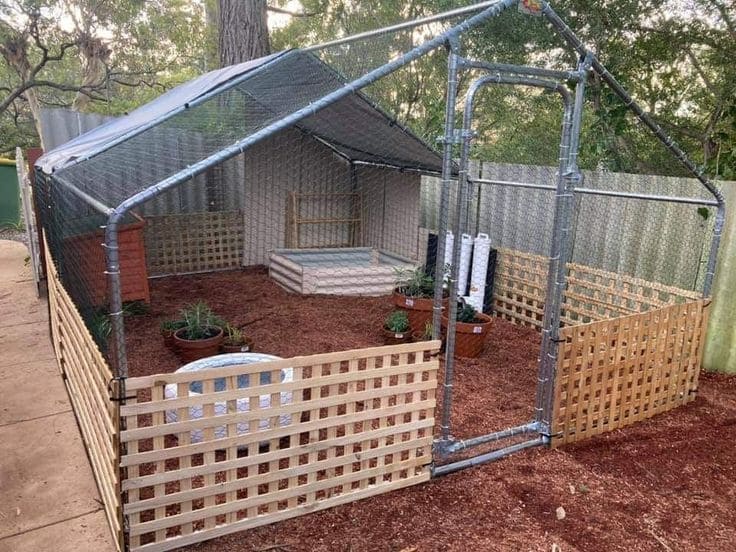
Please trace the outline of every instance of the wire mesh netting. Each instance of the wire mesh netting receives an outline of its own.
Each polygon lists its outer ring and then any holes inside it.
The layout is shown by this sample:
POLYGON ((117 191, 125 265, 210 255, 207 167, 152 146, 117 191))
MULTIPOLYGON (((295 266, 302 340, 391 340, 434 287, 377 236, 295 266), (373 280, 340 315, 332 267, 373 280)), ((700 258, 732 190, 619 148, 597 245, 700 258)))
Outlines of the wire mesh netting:
MULTIPOLYGON (((129 309, 151 300, 149 278, 268 266, 270 279, 299 294, 390 295, 399 284, 411 290, 412 299, 432 299, 434 266, 450 264, 453 245, 461 248, 460 262, 451 275, 459 281, 459 295, 477 309, 541 328, 555 212, 556 167, 561 111, 535 121, 535 111, 558 99, 526 89, 491 89, 478 100, 485 116, 475 120, 468 202, 458 211, 466 214, 467 223, 456 228, 457 164, 453 168, 448 201, 441 210, 442 133, 448 56, 443 42, 359 89, 345 85, 400 59, 418 45, 436 38, 461 19, 455 18, 318 49, 289 50, 233 70, 178 104, 168 96, 169 107, 131 133, 114 136, 115 144, 92 155, 70 156, 47 174, 37 174, 37 193, 43 226, 61 276, 101 347, 109 350, 108 281, 105 265, 104 231, 110 210, 143 193, 119 228, 121 295, 129 309), (520 129, 511 143, 528 157, 538 151, 539 165, 493 164, 487 159, 515 158, 502 144, 510 129, 520 129), (546 144, 524 143, 524 130, 538 124, 555 128, 546 144), (454 235, 441 235, 444 227, 454 228, 454 235), (445 244, 445 257, 436 258, 445 244)), ((626 301, 600 305, 601 286, 609 293, 626 292, 639 280, 692 292, 701 289, 710 244, 711 210, 693 205, 586 194, 576 194, 570 263, 584 268, 592 280, 570 301, 589 304, 584 313, 563 315, 563 324, 578 324, 643 308, 626 301)), ((701 187, 686 179, 616 173, 600 168, 584 171, 583 188, 663 196, 703 197, 701 187)), ((391 325, 395 335, 426 332, 430 309, 422 317, 391 325)), ((461 72, 458 108, 463 108, 465 94, 478 71, 461 72)))

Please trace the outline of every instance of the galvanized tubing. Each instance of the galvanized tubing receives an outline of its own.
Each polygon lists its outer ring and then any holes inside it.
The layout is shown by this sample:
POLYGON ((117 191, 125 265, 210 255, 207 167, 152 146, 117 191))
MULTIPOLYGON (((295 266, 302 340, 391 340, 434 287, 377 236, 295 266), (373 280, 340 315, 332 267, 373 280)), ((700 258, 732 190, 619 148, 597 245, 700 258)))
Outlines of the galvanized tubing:
MULTIPOLYGON (((471 129, 476 97, 477 93, 485 86, 498 85, 530 86, 548 89, 559 93, 563 102, 564 109, 560 150, 560 167, 558 177, 558 189, 563 191, 562 195, 558 192, 557 203, 561 205, 564 198, 566 171, 569 166, 569 150, 571 142, 571 133, 574 128, 573 119, 573 106, 571 94, 565 86, 557 82, 530 77, 505 75, 498 74, 482 76, 471 84, 466 96, 462 133, 462 143, 458 182, 458 189, 454 230, 455 236, 460 236, 465 229, 463 225, 466 199, 469 185, 468 170, 470 151, 473 134, 471 129)), ((453 391, 455 334, 457 307, 456 296, 458 267, 460 262, 461 248, 460 240, 455 240, 449 284, 448 324, 446 342, 445 381, 443 392, 443 406, 440 427, 441 431, 440 440, 437 449, 441 455, 451 452, 452 442, 450 434, 450 421, 453 391)), ((540 361, 540 374, 537 392, 537 405, 543 404, 551 390, 547 390, 545 386, 550 385, 553 376, 548 365, 540 361)), ((557 281, 557 267, 551 262, 550 269, 550 280, 557 281)), ((542 418, 541 409, 534 422, 540 422, 542 418)), ((543 340, 542 359, 546 358, 543 340)), ((542 431, 548 429, 539 427, 542 431)), ((559 325, 559 311, 557 317, 559 325)))
POLYGON ((481 24, 515 4, 517 0, 501 0, 445 32, 420 45, 392 61, 343 86, 336 90, 253 133, 212 155, 187 167, 127 199, 120 204, 109 217, 106 234, 107 269, 110 285, 111 320, 117 365, 117 372, 120 377, 127 377, 127 360, 125 350, 122 310, 121 291, 117 237, 118 226, 120 222, 130 210, 191 179, 213 166, 217 165, 243 152, 255 144, 295 124, 301 120, 322 110, 338 101, 407 65, 454 39, 464 32, 481 24))
MULTIPOLYGON (((670 196, 653 194, 647 194, 581 187, 575 187, 575 193, 581 195, 594 195, 662 202, 686 204, 710 206, 716 207, 719 205, 717 201, 713 200, 694 197, 674 196, 670 196)), ((504 180, 477 178, 470 179, 471 183, 484 185, 492 185, 530 189, 547 190, 552 191, 556 190, 556 186, 504 180)))
MULTIPOLYGON (((448 56, 448 80, 446 96, 445 126, 443 140, 443 154, 442 177, 438 218, 438 235, 435 259, 434 284, 434 298, 432 324, 432 333, 433 339, 439 339, 441 335, 441 320, 443 305, 445 268, 444 263, 446 244, 445 238, 447 233, 450 189, 453 183, 453 158, 455 138, 455 116, 458 86, 459 58, 457 51, 458 47, 457 40, 449 41, 448 56)), ((443 385, 445 389, 452 386, 452 381, 445 377, 443 385)))
MULTIPOLYGON (((557 186, 550 258, 542 328, 542 340, 539 363, 539 376, 535 406, 535 419, 540 425, 540 431, 549 437, 551 430, 552 406, 559 340, 559 331, 563 296, 566 285, 566 266, 572 243, 572 225, 574 205, 574 189, 581 179, 577 161, 581 128, 585 86, 585 78, 576 83, 574 103, 568 120, 563 122, 563 134, 567 133, 567 148, 561 147, 558 181, 557 186)), ((579 70, 581 74, 586 74, 590 67, 591 60, 587 58, 580 63, 579 70)))
POLYGON ((460 452, 467 449, 487 443, 494 442, 529 433, 539 433, 539 424, 536 422, 529 423, 484 435, 462 440, 454 440, 444 448, 444 452, 448 454, 460 452))
POLYGON ((304 48, 303 51, 314 51, 326 48, 354 43, 354 42, 405 30, 432 23, 440 22, 477 12, 499 4, 499 0, 481 2, 435 14, 372 30, 304 48))
POLYGON ((572 48, 582 56, 590 56, 592 63, 592 68, 644 125, 650 129, 653 133, 665 146, 705 187, 715 198, 718 204, 713 236, 704 282, 703 291, 704 298, 710 296, 725 218, 725 199, 719 188, 709 179, 705 176, 704 171, 693 163, 672 137, 667 134, 662 128, 631 96, 607 69, 585 46, 570 28, 551 7, 548 2, 542 1, 542 13, 572 48))
POLYGON ((549 437, 541 436, 534 439, 515 444, 477 456, 467 459, 443 465, 432 467, 432 477, 442 476, 472 467, 498 460, 515 453, 531 448, 547 445, 549 442, 549 437))

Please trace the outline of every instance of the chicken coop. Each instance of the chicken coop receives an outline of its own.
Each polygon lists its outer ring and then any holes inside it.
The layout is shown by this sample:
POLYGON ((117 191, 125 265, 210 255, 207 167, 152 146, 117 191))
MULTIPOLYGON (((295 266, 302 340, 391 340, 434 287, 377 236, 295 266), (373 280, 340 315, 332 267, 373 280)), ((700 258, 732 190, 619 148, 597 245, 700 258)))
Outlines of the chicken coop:
POLYGON ((560 446, 632 424, 694 400, 710 293, 725 209, 721 193, 585 47, 547 2, 488 1, 313 47, 288 50, 200 76, 46 154, 36 164, 34 195, 43 231, 54 346, 71 396, 119 550, 164 551, 402 488, 533 447, 560 446), (477 100, 488 88, 544 90, 560 102, 559 167, 498 170, 475 160, 477 100), (672 180, 581 171, 578 164, 586 85, 594 72, 653 135, 696 178, 672 180), (465 36, 518 4, 549 22, 579 59, 577 66, 560 70, 476 60, 462 52, 465 36), (205 301, 225 321, 252 336, 258 355, 207 357, 205 373, 182 365, 158 332, 188 304, 205 301), (438 62, 446 79, 443 133, 429 138, 402 117, 399 89, 416 63, 438 62), (427 304, 425 333, 413 342, 384 345, 380 333, 393 308, 408 309, 421 297, 408 295, 397 304, 398 279, 419 273, 427 304), (482 335, 479 359, 456 358, 461 336, 482 335), (461 326, 468 304, 475 315, 461 326))

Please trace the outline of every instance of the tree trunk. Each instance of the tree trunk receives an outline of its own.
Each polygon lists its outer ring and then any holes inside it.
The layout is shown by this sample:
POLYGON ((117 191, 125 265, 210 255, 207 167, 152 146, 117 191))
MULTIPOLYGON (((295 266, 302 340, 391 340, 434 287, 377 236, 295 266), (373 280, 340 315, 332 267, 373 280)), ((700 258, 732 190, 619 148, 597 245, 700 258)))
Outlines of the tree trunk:
MULTIPOLYGON (((79 40, 80 55, 82 64, 82 79, 81 86, 86 88, 88 92, 93 88, 97 88, 104 84, 107 72, 107 63, 111 53, 108 47, 98 38, 83 34, 79 40)), ((92 100, 90 96, 82 92, 78 92, 75 97, 72 104, 72 109, 78 111, 85 111, 92 100)))
POLYGON ((270 48, 267 21, 267 5, 266 0, 219 0, 219 41, 218 39, 220 64, 223 67, 255 59, 270 54, 270 48))

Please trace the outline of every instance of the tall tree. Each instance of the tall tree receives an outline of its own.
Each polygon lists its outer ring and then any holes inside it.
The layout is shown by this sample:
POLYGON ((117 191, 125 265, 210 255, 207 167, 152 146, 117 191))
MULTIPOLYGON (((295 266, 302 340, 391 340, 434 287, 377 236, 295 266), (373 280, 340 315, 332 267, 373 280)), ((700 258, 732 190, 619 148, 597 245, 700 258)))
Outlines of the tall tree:
POLYGON ((112 114, 124 112, 160 93, 166 87, 191 77, 200 70, 204 21, 201 6, 182 0, 18 0, 0 0, 0 153, 13 152, 16 146, 43 145, 39 111, 44 107, 73 107, 79 110, 97 110, 112 114))
POLYGON ((219 35, 218 40, 220 65, 224 67, 264 56, 270 54, 270 46, 268 26, 268 8, 266 0, 219 0, 219 35))

